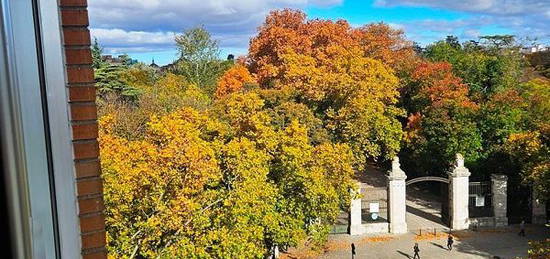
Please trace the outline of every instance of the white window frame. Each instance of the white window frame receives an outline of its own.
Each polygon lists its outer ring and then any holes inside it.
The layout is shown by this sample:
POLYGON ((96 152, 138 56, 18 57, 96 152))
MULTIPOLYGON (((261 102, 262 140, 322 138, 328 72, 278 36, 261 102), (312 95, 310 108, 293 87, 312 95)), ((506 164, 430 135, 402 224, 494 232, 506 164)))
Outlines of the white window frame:
POLYGON ((81 241, 77 202, 77 196, 68 100, 62 33, 57 0, 0 0, 0 149, 2 157, 2 168, 6 192, 13 258, 81 258, 81 241))

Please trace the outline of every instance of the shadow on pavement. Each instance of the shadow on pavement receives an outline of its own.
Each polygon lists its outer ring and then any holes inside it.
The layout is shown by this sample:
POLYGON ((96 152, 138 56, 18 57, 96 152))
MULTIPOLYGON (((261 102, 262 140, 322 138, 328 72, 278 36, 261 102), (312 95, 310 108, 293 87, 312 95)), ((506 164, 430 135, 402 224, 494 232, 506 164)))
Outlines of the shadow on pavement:
POLYGON ((441 245, 433 242, 430 242, 431 244, 442 249, 447 250, 448 250, 448 249, 441 245))
POLYGON ((517 235, 517 226, 504 227, 500 228, 493 228, 481 229, 475 232, 469 231, 460 231, 456 234, 465 234, 466 238, 459 238, 459 242, 455 243, 454 247, 458 252, 490 258, 506 258, 527 257, 528 241, 533 240, 543 240, 549 236, 550 236, 550 230, 544 226, 530 225, 526 227, 527 237, 521 237, 517 235))
POLYGON ((397 250, 398 253, 408 258, 410 258, 412 257, 408 254, 404 252, 397 250))
POLYGON ((413 214, 436 223, 443 224, 441 218, 437 216, 426 212, 408 205, 406 207, 406 211, 413 214))

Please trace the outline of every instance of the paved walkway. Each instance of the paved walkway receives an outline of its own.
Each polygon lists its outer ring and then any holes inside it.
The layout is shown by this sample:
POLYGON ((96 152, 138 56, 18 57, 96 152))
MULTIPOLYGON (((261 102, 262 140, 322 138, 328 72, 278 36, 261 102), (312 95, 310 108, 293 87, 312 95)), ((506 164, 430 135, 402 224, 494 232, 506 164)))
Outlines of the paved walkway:
POLYGON ((406 204, 407 208, 406 219, 409 231, 417 233, 419 229, 431 229, 436 228, 437 230, 448 229, 447 225, 441 221, 441 197, 432 194, 422 186, 418 184, 407 186, 407 197, 406 204))
POLYGON ((371 258, 394 258, 399 259, 412 258, 413 254, 412 249, 415 242, 419 243, 421 258, 451 258, 455 259, 476 258, 500 258, 504 259, 527 256, 528 239, 539 240, 550 237, 549 230, 541 226, 527 226, 527 238, 517 236, 517 226, 504 228, 496 229, 482 229, 476 232, 470 231, 462 231, 453 233, 459 237, 456 238, 452 252, 446 249, 446 234, 442 234, 436 237, 420 237, 412 233, 401 235, 385 235, 381 236, 369 235, 362 236, 336 235, 331 236, 327 245, 327 249, 324 254, 308 257, 302 257, 297 254, 285 255, 288 258, 308 258, 331 259, 342 259, 351 258, 351 242, 355 243, 357 254, 356 259, 371 258))

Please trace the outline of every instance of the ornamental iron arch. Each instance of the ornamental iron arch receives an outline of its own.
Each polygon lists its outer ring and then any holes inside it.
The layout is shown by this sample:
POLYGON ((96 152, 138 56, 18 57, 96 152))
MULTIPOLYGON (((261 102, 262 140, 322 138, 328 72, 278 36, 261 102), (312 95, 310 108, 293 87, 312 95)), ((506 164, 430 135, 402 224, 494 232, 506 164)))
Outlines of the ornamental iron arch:
POLYGON ((439 177, 431 176, 427 176, 423 177, 420 177, 412 179, 406 182, 407 187, 408 185, 420 182, 427 181, 435 181, 449 184, 449 182, 450 182, 448 178, 439 177))

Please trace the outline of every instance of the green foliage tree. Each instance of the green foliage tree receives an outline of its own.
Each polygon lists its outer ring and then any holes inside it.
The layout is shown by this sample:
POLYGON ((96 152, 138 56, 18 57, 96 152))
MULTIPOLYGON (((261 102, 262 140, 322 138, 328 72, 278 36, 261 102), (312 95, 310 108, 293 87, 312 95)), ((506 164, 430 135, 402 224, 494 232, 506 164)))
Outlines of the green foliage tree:
POLYGON ((94 76, 99 93, 100 96, 105 97, 106 95, 113 94, 121 98, 131 101, 135 101, 140 93, 138 88, 130 86, 123 78, 123 76, 128 68, 133 62, 127 55, 122 55, 123 60, 122 65, 116 65, 110 64, 104 61, 102 56, 103 54, 103 49, 95 38, 91 47, 92 59, 92 66, 94 69, 94 76))
POLYGON ((500 36, 486 36, 488 43, 486 42, 481 45, 474 42, 467 42, 461 47, 457 44, 457 40, 454 38, 444 41, 440 41, 430 45, 426 48, 425 55, 429 60, 441 62, 448 62, 453 65, 453 73, 462 78, 471 90, 470 94, 473 99, 477 101, 484 101, 492 94, 500 90, 518 86, 522 73, 523 61, 517 49, 512 47, 508 37, 501 38, 500 36))
POLYGON ((511 35, 488 35, 486 36, 481 36, 480 38, 483 44, 487 47, 492 49, 499 50, 505 48, 510 48, 514 46, 515 42, 515 36, 511 35))
POLYGON ((504 146, 505 150, 515 163, 519 165, 524 183, 533 187, 540 199, 547 200, 550 195, 550 123, 548 119, 550 116, 550 102, 548 102, 550 95, 550 80, 540 78, 524 83, 521 87, 521 95, 526 100, 524 108, 527 114, 525 118, 525 126, 522 132, 510 134, 504 146))
POLYGON ((481 135, 476 123, 476 114, 478 107, 476 103, 472 102, 468 95, 468 86, 463 84, 461 79, 452 74, 452 66, 447 63, 422 63, 416 68, 411 77, 408 87, 408 99, 405 103, 410 114, 406 128, 405 147, 402 153, 404 164, 412 174, 444 175, 451 165, 457 152, 463 154, 468 163, 475 162, 479 157, 481 149, 481 135))
POLYGON ((124 66, 106 64, 94 70, 94 75, 96 83, 96 86, 99 90, 99 94, 103 96, 113 93, 117 94, 116 95, 131 101, 134 101, 141 92, 139 89, 131 86, 123 79, 123 75, 126 71, 127 68, 124 66))
POLYGON ((97 38, 94 38, 94 41, 91 47, 92 61, 92 67, 95 69, 97 69, 105 65, 105 63, 102 58, 103 50, 103 49, 98 42, 97 38))
POLYGON ((175 41, 180 56, 172 72, 184 76, 188 82, 192 83, 203 89, 212 96, 216 88, 216 82, 218 77, 234 63, 231 61, 226 61, 219 59, 219 51, 218 42, 212 38, 209 32, 202 27, 196 27, 187 30, 175 37, 175 41))

